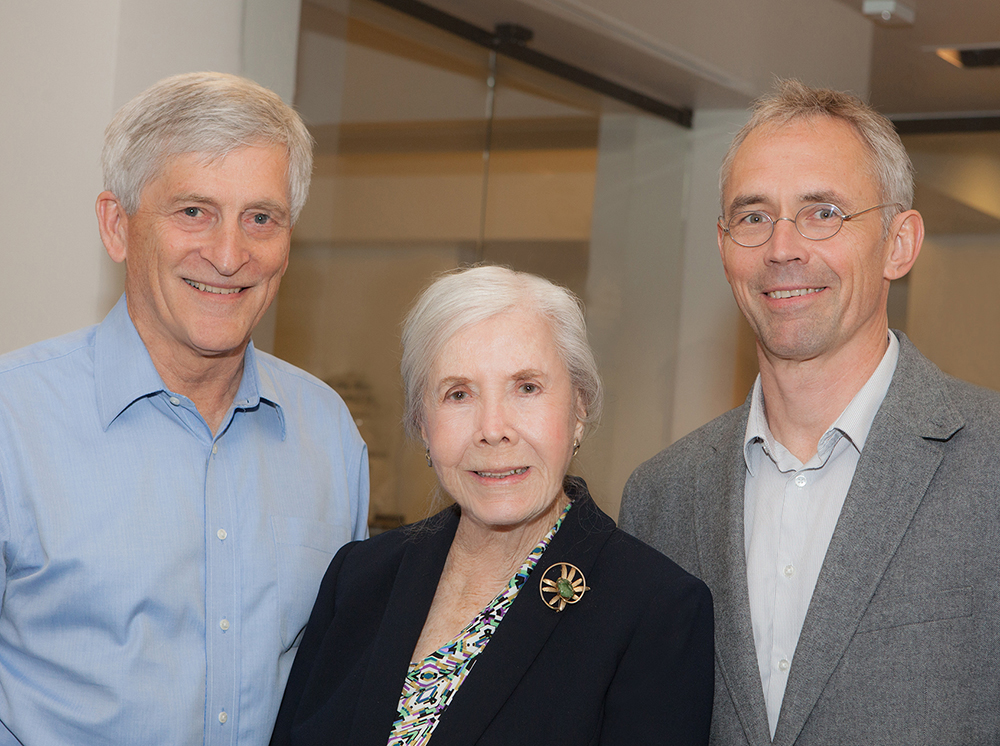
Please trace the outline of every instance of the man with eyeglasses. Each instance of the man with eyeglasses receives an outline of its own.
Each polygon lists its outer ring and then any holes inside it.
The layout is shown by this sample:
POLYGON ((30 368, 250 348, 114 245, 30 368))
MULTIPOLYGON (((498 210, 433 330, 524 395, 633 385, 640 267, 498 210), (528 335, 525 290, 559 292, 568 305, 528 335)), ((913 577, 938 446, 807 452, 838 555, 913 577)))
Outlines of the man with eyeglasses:
POLYGON ((723 266, 737 303, 756 334, 760 374, 745 404, 704 426, 637 468, 625 489, 620 525, 707 581, 715 600, 717 662, 713 744, 924 744, 964 746, 1000 743, 1000 396, 948 377, 919 353, 902 333, 887 329, 888 284, 906 274, 918 256, 924 232, 921 215, 910 208, 914 186, 910 162, 890 122, 853 96, 784 81, 775 93, 757 101, 750 121, 737 135, 722 165, 718 240, 723 266))

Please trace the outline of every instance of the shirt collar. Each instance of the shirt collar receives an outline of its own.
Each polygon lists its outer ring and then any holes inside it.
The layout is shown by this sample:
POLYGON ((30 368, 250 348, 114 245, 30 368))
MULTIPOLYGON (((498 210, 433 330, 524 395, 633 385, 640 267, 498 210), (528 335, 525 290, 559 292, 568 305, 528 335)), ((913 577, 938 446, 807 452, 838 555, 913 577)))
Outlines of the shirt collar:
MULTIPOLYGON (((102 427, 105 431, 120 414, 138 400, 164 392, 169 393, 128 313, 125 294, 118 301, 97 329, 95 343, 95 376, 97 404, 102 427)), ((257 355, 251 341, 244 354, 244 371, 234 402, 234 409, 247 410, 259 409, 262 402, 275 411, 283 440, 285 436, 285 423, 273 378, 258 371, 257 355)))
MULTIPOLYGON (((821 444, 834 431, 839 431, 850 440, 860 454, 862 450, 874 419, 888 390, 898 361, 899 343, 895 335, 889 331, 887 348, 879 365, 868 380, 822 437, 821 444)), ((774 438, 767 423, 760 374, 754 384, 744 441, 744 457, 750 474, 754 475, 757 456, 753 445, 760 443, 764 452, 774 453, 783 448, 774 438)))

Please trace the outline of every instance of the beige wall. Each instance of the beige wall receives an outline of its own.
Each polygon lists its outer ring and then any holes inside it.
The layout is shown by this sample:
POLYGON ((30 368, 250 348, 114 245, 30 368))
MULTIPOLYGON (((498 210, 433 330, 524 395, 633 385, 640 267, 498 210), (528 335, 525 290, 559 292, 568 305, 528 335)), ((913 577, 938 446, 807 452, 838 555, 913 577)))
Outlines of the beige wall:
POLYGON ((995 280, 1000 274, 1000 235, 936 236, 928 238, 910 275, 907 332, 913 342, 945 372, 974 383, 1000 390, 1000 301, 995 280))
MULTIPOLYGON (((0 352, 99 320, 120 292, 121 272, 104 254, 96 233, 92 205, 100 186, 99 157, 102 129, 117 106, 162 76, 188 70, 213 69, 250 74, 290 98, 295 80, 303 113, 312 124, 331 124, 335 143, 344 124, 400 119, 405 123, 447 116, 457 121, 482 121, 484 84, 462 66, 481 65, 485 51, 466 48, 452 66, 421 88, 397 66, 392 53, 402 49, 411 62, 420 62, 421 47, 404 40, 352 51, 327 34, 304 37, 296 71, 299 3, 294 0, 238 0, 159 2, 148 0, 94 0, 85 4, 12 3, 0 28, 0 64, 9 74, 0 79, 3 122, 1 195, 10 216, 0 276, 0 352), (386 70, 394 87, 374 91, 362 73, 386 70), (317 59, 320 76, 301 76, 302 63, 317 59)), ((604 428, 581 457, 580 466, 600 489, 602 501, 614 512, 623 479, 636 463, 723 409, 732 400, 735 310, 714 255, 714 178, 721 150, 743 115, 739 107, 713 111, 708 98, 698 98, 699 108, 692 131, 630 115, 604 120, 601 150, 557 147, 549 156, 562 162, 549 173, 537 168, 539 152, 497 155, 487 237, 507 241, 494 247, 505 256, 539 254, 530 242, 539 240, 577 260, 567 281, 588 295, 595 340, 610 385, 611 403, 604 428), (598 195, 591 213, 567 207, 592 191, 598 195), (589 259, 579 254, 588 234, 594 235, 589 259)), ((623 48, 668 64, 696 90, 702 83, 743 101, 769 87, 772 74, 797 75, 809 82, 866 92, 871 26, 838 0, 681 3, 658 0, 524 0, 523 5, 595 32, 608 42, 582 50, 596 59, 605 48, 623 48)), ((362 164, 321 157, 312 203, 324 208, 307 214, 296 236, 298 266, 289 272, 288 289, 322 276, 378 277, 378 260, 360 270, 356 255, 331 258, 319 246, 333 237, 349 243, 374 225, 388 252, 400 226, 417 227, 431 258, 390 287, 386 314, 409 302, 415 276, 458 252, 465 257, 479 230, 478 221, 447 220, 458 204, 479 199, 477 168, 465 151, 448 164, 414 155, 410 174, 379 175, 375 157, 362 164), (438 167, 435 199, 429 198, 428 172, 438 167), (338 171, 349 180, 333 184, 326 175, 338 171)), ((281 333, 322 335, 354 351, 357 315, 338 306, 324 322, 346 326, 341 332, 319 325, 281 333)), ((515 87, 497 101, 498 113, 513 119, 540 111, 530 89, 515 87)), ((303 12, 335 25, 348 0, 321 0, 325 8, 306 3, 303 12)), ((554 120, 571 113, 574 106, 555 96, 544 113, 554 120)), ((274 337, 274 312, 255 337, 266 349, 274 337)), ((349 370, 339 363, 330 375, 349 370)))
POLYGON ((144 0, 92 0, 84 3, 6 2, 0 29, 0 132, 0 199, 11 216, 0 248, 3 270, 0 275, 0 353, 99 321, 121 293, 122 273, 105 254, 97 233, 93 206, 101 187, 100 158, 103 130, 116 108, 159 78, 175 73, 205 69, 258 74, 289 99, 292 92, 299 3, 292 0, 183 0, 167 3, 144 0))

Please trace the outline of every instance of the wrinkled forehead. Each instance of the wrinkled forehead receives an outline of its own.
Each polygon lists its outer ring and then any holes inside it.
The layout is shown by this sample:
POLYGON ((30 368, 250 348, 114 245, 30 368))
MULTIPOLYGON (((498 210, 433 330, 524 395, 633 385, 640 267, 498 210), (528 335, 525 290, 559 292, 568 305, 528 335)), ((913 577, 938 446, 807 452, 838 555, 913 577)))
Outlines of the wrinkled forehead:
POLYGON ((813 115, 775 123, 765 123, 751 131, 735 152, 721 197, 723 209, 727 214, 732 207, 774 200, 779 196, 805 203, 830 201, 838 204, 856 198, 864 201, 880 191, 872 156, 868 147, 854 127, 844 120, 824 115, 813 115))
POLYGON ((256 163, 262 171, 277 158, 283 171, 283 189, 285 198, 290 200, 290 181, 288 152, 285 146, 264 141, 237 145, 229 147, 172 150, 168 147, 164 149, 154 163, 151 171, 142 186, 139 199, 148 187, 159 181, 169 181, 180 171, 197 174, 201 173, 207 175, 225 164, 230 156, 247 153, 250 157, 250 164, 256 163), (189 166, 196 166, 193 173, 189 166))

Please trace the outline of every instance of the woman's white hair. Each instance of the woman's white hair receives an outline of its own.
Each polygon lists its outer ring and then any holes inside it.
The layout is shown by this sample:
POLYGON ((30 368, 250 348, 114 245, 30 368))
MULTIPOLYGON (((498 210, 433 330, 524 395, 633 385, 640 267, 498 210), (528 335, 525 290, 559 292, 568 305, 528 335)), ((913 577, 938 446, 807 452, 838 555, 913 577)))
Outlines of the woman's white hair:
POLYGON ((516 308, 533 310, 548 320, 559 357, 565 365, 585 414, 582 421, 590 427, 599 420, 603 401, 603 388, 587 335, 582 303, 572 292, 541 277, 503 267, 480 265, 448 272, 438 277, 419 296, 403 323, 401 370, 405 394, 404 424, 409 435, 419 440, 424 417, 424 402, 432 366, 448 340, 461 330, 516 308))
POLYGON ((283 145, 288 151, 288 193, 292 222, 296 221, 307 199, 312 169, 312 139, 298 114, 275 93, 246 78, 215 72, 179 74, 162 80, 134 98, 118 111, 106 129, 102 160, 105 189, 115 194, 129 216, 138 210, 142 191, 172 157, 187 153, 199 153, 210 162, 244 146, 283 145))

